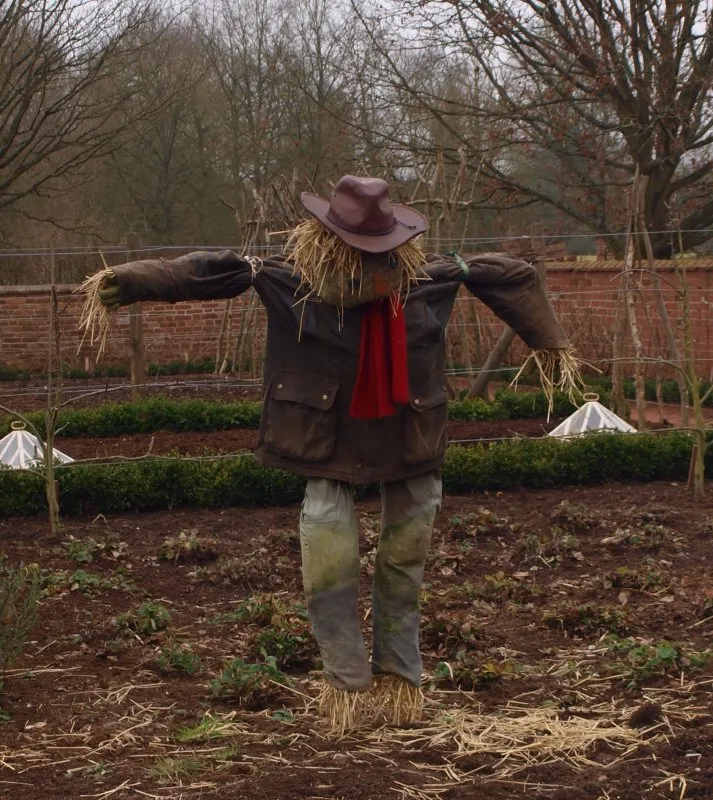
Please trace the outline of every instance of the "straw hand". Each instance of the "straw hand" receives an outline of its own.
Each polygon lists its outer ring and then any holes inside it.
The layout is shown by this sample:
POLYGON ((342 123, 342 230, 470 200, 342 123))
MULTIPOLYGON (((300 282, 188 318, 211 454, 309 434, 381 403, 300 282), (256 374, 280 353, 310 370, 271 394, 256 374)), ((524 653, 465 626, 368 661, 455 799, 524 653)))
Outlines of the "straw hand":
POLYGON ((121 300, 121 293, 117 278, 114 276, 103 279, 98 292, 99 299, 106 308, 111 311, 115 311, 122 305, 121 300))

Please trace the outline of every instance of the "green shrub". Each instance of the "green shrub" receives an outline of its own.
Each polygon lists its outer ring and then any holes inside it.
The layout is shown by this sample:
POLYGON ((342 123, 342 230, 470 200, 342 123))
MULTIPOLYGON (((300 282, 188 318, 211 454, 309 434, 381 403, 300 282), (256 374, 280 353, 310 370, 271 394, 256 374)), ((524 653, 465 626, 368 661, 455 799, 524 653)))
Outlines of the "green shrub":
MULTIPOLYGON (((122 403, 109 403, 86 409, 63 409, 58 416, 57 427, 63 436, 80 436, 97 437, 152 433, 157 431, 184 432, 210 432, 238 428, 258 428, 260 420, 261 404, 252 400, 232 404, 211 402, 202 400, 175 400, 160 396, 141 401, 122 403)), ((44 410, 26 415, 31 422, 41 429, 44 427, 44 410)), ((0 436, 9 431, 11 419, 5 418, 0 421, 0 436)))
POLYGON ((213 373, 215 370, 215 360, 209 357, 205 357, 201 359, 184 361, 178 360, 172 360, 165 364, 151 364, 148 369, 148 373, 153 376, 166 375, 193 374, 200 374, 213 373))
POLYGON ((77 569, 71 573, 66 570, 60 570, 42 573, 42 590, 45 595, 50 595, 67 590, 77 592, 89 597, 94 597, 108 590, 115 590, 131 592, 136 592, 136 585, 128 579, 122 570, 116 570, 108 577, 82 569, 77 569))
POLYGON ((273 614, 269 625, 264 625, 254 640, 252 646, 254 653, 265 659, 273 658, 277 667, 284 670, 291 669, 305 671, 313 667, 318 654, 316 643, 310 629, 305 610, 301 608, 294 608, 282 613, 273 614))
POLYGON ((248 708, 255 708, 266 704, 280 695, 279 685, 289 686, 289 678, 278 669, 273 658, 268 658, 265 663, 249 663, 237 657, 231 661, 217 678, 211 681, 211 693, 214 697, 231 699, 248 708))
POLYGON ((30 378, 30 374, 28 371, 19 369, 15 367, 0 362, 0 381, 28 380, 30 378))
POLYGON ((470 447, 452 446, 448 448, 443 467, 444 490, 451 493, 465 493, 476 490, 500 490, 514 488, 539 488, 587 483, 628 482, 683 479, 687 474, 692 440, 685 434, 673 433, 663 436, 642 434, 632 435, 600 434, 564 442, 549 438, 512 440, 493 443, 487 448, 482 446, 470 447))
POLYGON ((210 538, 202 540, 198 538, 198 530, 193 529, 179 532, 178 537, 170 537, 164 540, 160 552, 160 559, 177 563, 197 563, 216 560, 218 556, 218 542, 214 539, 210 538))
POLYGON ((126 613, 119 615, 116 619, 116 624, 118 628, 127 630, 146 635, 152 634, 167 628, 171 621, 171 617, 167 608, 159 602, 149 601, 126 613))
POLYGON ((36 564, 26 566, 22 565, 15 567, 6 565, 0 561, 0 689, 2 685, 2 674, 17 658, 24 648, 27 637, 36 621, 38 600, 41 592, 41 573, 36 564))
POLYGON ((188 646, 169 643, 168 645, 164 646, 154 660, 154 664, 159 671, 166 673, 180 673, 191 676, 201 671, 202 667, 202 663, 200 657, 193 652, 188 646))
MULTIPOLYGON (((645 434, 629 435, 601 434, 565 442, 549 438, 512 440, 468 447, 452 445, 447 450, 442 469, 444 491, 454 494, 516 488, 539 488, 582 484, 686 479, 693 440, 684 433, 671 433, 664 435, 645 434)), ((56 469, 62 515, 158 510, 184 506, 205 507, 264 506, 290 505, 302 501, 306 478, 289 472, 262 466, 251 454, 220 459, 175 459, 157 458, 127 463, 73 464, 56 469)), ((0 469, 0 518, 35 514, 47 508, 42 476, 29 471, 0 469)), ((713 447, 707 453, 708 466, 713 462, 713 447)), ((371 487, 357 487, 358 497, 371 487)))
MULTIPOLYGON (((94 437, 117 436, 165 431, 174 432, 213 432, 237 428, 256 429, 260 424, 262 405, 259 401, 243 401, 232 403, 222 403, 197 399, 179 400, 160 396, 144 400, 121 403, 108 403, 85 409, 63 409, 58 416, 57 426, 63 436, 81 436, 94 437)), ((494 402, 490 403, 480 398, 452 401, 449 405, 449 417, 453 420, 496 420, 546 417, 547 401, 543 392, 516 392, 504 390, 498 393, 494 402)), ((556 394, 552 417, 568 416, 575 408, 565 395, 556 394)), ((26 415, 41 430, 44 426, 45 411, 38 411, 26 415)), ((0 418, 0 436, 10 431, 11 417, 0 418)))

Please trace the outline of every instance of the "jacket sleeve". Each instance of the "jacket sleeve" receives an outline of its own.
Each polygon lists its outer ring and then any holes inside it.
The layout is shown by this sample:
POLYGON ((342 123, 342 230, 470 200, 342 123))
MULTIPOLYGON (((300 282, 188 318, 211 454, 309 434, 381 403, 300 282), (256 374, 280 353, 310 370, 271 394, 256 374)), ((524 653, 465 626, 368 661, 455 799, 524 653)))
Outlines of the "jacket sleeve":
POLYGON ((111 267, 119 283, 122 305, 127 305, 140 301, 163 301, 173 303, 190 300, 224 299, 236 296, 247 290, 253 284, 254 270, 249 260, 227 250, 218 252, 198 251, 170 260, 165 259, 137 261, 111 267))
POLYGON ((566 349, 571 344, 560 324, 548 299, 544 285, 537 270, 525 261, 500 254, 480 254, 463 258, 469 271, 463 274, 463 281, 471 293, 479 299, 518 334, 529 347, 536 350, 551 350, 566 349))

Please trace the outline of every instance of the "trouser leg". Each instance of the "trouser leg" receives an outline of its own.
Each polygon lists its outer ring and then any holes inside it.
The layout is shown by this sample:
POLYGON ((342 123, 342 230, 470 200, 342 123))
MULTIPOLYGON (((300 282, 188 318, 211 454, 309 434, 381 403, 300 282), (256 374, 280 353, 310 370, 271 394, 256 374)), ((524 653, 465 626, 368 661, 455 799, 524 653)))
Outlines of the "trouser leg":
POLYGON ((357 523, 350 486, 342 482, 324 479, 309 479, 300 515, 300 532, 304 589, 309 617, 320 650, 325 678, 337 688, 357 691, 369 688, 371 675, 358 612, 358 600, 360 567, 357 523))
POLYGON ((382 523, 373 583, 373 645, 372 668, 375 673, 386 673, 400 676, 416 687, 421 684, 422 662, 419 645, 420 605, 419 597, 424 575, 424 567, 436 514, 441 505, 442 489, 440 473, 436 472, 410 479, 382 484, 382 523))

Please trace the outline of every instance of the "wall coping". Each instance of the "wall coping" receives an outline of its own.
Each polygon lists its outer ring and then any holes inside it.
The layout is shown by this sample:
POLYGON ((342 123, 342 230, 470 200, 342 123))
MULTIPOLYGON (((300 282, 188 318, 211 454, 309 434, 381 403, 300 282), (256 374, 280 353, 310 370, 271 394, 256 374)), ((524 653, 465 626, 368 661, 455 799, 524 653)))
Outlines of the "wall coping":
MULTIPOLYGON (((570 261, 544 261, 547 272, 562 271, 591 272, 622 272, 625 268, 624 260, 607 259, 589 260, 582 260, 570 261)), ((713 271, 713 259, 709 257, 685 259, 680 261, 657 259, 653 261, 653 266, 657 271, 666 272, 673 272, 676 265, 680 265, 691 271, 713 271)), ((646 261, 642 261, 640 267, 648 270, 649 266, 646 261)))
MULTIPOLYGON (((33 295, 42 295, 49 296, 51 291, 51 285, 0 285, 0 296, 33 295)), ((79 286, 79 284, 58 284, 56 287, 58 295, 67 295, 73 293, 79 286)))
MULTIPOLYGON (((623 272, 626 264, 623 260, 576 260, 571 261, 544 261, 547 272, 623 272)), ((37 285, 0 285, 0 296, 15 296, 44 295, 49 296, 51 287, 49 284, 37 285)), ((713 258, 703 258, 685 259, 680 263, 689 271, 713 271, 713 258)), ((673 272, 676 262, 660 259, 653 262, 654 268, 662 272, 673 272)), ((73 293, 79 288, 80 284, 57 284, 57 293, 61 295, 68 295, 73 293)), ((649 264, 642 262, 642 268, 647 269, 649 264)))

